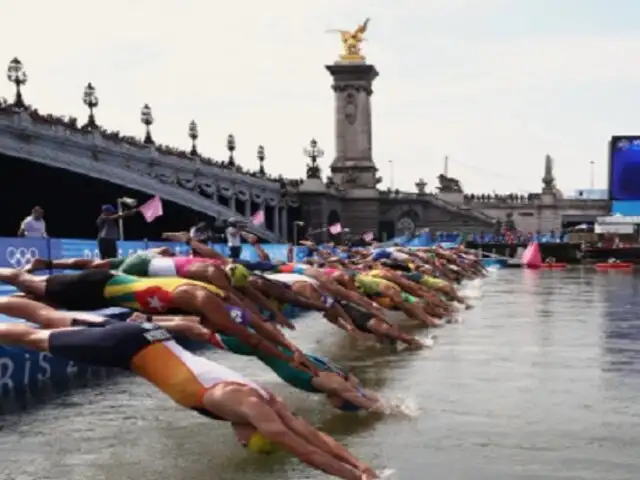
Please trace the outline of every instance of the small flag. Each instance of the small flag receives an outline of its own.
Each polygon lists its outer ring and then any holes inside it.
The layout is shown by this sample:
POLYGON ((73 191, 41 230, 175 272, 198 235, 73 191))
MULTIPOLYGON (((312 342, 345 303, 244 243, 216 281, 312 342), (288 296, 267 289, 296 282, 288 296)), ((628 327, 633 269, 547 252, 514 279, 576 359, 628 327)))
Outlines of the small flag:
POLYGON ((371 242, 373 241, 375 237, 374 232, 370 231, 369 232, 365 232, 362 236, 363 240, 367 242, 371 242))
POLYGON ((337 235, 341 233, 343 229, 341 224, 340 223, 336 223, 331 225, 328 227, 329 232, 333 235, 337 235))
POLYGON ((252 215, 251 220, 254 225, 258 226, 264 224, 265 220, 265 215, 264 210, 261 209, 252 215))
POLYGON ((150 200, 144 204, 139 207, 139 210, 142 214, 145 219, 148 223, 163 215, 163 209, 162 200, 157 195, 150 200))

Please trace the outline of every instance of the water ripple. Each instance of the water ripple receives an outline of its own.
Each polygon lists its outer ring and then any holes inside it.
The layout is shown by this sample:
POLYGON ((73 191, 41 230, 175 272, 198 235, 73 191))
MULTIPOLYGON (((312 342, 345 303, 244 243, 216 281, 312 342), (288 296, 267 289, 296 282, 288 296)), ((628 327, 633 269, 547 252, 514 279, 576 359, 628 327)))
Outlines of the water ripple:
MULTIPOLYGON (((512 480, 546 479, 583 480, 637 480, 640 462, 636 449, 640 442, 640 280, 630 274, 600 274, 578 269, 565 272, 503 271, 469 287, 468 293, 476 308, 462 313, 464 322, 440 330, 434 349, 396 354, 383 349, 357 345, 315 315, 306 316, 291 337, 304 348, 329 357, 353 370, 365 383, 417 416, 348 416, 332 411, 322 400, 287 388, 258 362, 225 354, 206 353, 280 392, 293 409, 333 435, 377 467, 393 467, 400 479, 512 480)), ((285 455, 263 458, 249 455, 236 445, 228 428, 180 409, 143 382, 124 375, 97 386, 64 395, 31 412, 1 419, 0 452, 4 461, 0 463, 0 479, 135 479, 178 478, 203 479, 246 479, 321 478, 285 455)))

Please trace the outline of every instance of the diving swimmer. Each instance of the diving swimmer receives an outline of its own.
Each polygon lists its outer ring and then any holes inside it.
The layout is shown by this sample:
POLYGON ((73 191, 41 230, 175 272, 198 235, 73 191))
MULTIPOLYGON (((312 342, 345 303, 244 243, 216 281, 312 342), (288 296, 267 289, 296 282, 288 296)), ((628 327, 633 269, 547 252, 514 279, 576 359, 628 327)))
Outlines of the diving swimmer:
POLYGON ((372 468, 359 460, 332 438, 314 428, 302 418, 295 416, 277 396, 245 377, 217 363, 191 353, 177 344, 169 330, 202 338, 210 333, 198 324, 174 320, 172 326, 167 321, 164 328, 153 323, 121 322, 83 313, 61 312, 43 304, 24 298, 6 297, 0 299, 0 313, 28 321, 45 327, 40 329, 24 324, 0 323, 0 344, 23 347, 52 354, 57 357, 80 363, 128 370, 147 380, 180 405, 211 419, 229 422, 239 442, 249 449, 266 453, 280 447, 316 469, 345 480, 362 480, 379 478, 372 468))
POLYGON ((291 366, 277 358, 257 352, 237 339, 224 335, 214 333, 209 339, 209 343, 218 349, 245 356, 254 356, 264 364, 289 385, 297 389, 310 393, 325 394, 330 403, 336 408, 342 411, 351 412, 360 410, 383 411, 382 405, 378 396, 362 387, 357 379, 350 373, 327 360, 310 354, 306 354, 309 361, 315 364, 317 371, 315 376, 305 369, 291 366))
MULTIPOLYGON (((55 274, 47 276, 35 276, 19 270, 0 268, 0 281, 10 284, 26 294, 53 305, 58 308, 80 311, 95 310, 108 307, 122 307, 152 314, 175 310, 199 316, 204 326, 213 331, 218 331, 239 337, 260 350, 294 362, 306 362, 304 355, 282 335, 265 322, 258 322, 250 324, 257 332, 250 331, 232 316, 223 301, 225 293, 212 285, 190 280, 172 277, 142 278, 104 270, 90 270, 69 274, 55 274), (286 358, 276 345, 292 350, 295 354, 292 359, 286 358)), ((313 370, 313 365, 307 365, 313 370)))

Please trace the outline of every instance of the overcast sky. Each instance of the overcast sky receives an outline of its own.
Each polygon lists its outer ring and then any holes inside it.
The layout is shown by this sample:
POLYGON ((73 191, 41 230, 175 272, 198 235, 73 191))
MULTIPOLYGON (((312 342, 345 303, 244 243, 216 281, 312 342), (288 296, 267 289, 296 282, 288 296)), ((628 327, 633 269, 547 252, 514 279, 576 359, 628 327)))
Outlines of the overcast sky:
MULTIPOLYGON (((97 121, 110 128, 143 136, 138 112, 143 103, 150 103, 156 120, 152 133, 159 142, 188 148, 187 125, 194 118, 200 126, 200 150, 216 159, 225 157, 225 137, 231 132, 237 137, 237 157, 244 166, 257 168, 256 146, 265 145, 268 171, 292 177, 304 176, 303 148, 314 135, 326 152, 322 165, 327 167, 334 154, 333 95, 324 65, 336 60, 341 48, 338 34, 325 33, 327 29, 351 29, 368 16, 372 18, 364 49, 368 60, 380 70, 373 97, 374 158, 388 186, 392 159, 395 187, 414 190, 413 184, 421 175, 433 189, 445 155, 450 157, 449 174, 459 178, 467 192, 540 191, 545 153, 554 156, 557 182, 566 193, 590 186, 590 162, 595 162, 595 187, 604 188, 607 182, 607 139, 612 134, 637 133, 640 126, 640 32, 637 27, 639 0, 348 0, 298 1, 138 0, 83 1, 2 0, 1 59, 21 58, 29 74, 24 98, 42 111, 83 117, 82 90, 89 80, 96 86, 100 100, 97 121)), ((12 98, 12 86, 5 82, 0 94, 12 98)))

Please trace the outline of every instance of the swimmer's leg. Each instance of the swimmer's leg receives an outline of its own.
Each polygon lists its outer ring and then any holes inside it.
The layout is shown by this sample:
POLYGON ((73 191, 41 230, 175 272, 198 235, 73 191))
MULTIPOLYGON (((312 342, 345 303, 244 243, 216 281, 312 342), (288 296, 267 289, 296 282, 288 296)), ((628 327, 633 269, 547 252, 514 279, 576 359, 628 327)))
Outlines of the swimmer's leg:
POLYGON ((97 260, 81 258, 49 260, 38 257, 32 263, 25 266, 22 270, 27 273, 31 273, 35 271, 47 269, 85 270, 86 269, 109 269, 110 265, 109 260, 97 260))
POLYGON ((6 345, 19 346, 44 352, 49 352, 49 337, 52 330, 44 330, 35 328, 25 324, 7 323, 0 323, 0 345, 6 345))
POLYGON ((41 298, 45 297, 46 283, 46 276, 36 276, 16 269, 4 268, 0 268, 0 281, 11 285, 23 292, 41 298))
POLYGON ((23 319, 29 322, 37 324, 44 328, 49 329, 65 328, 71 326, 74 318, 81 318, 82 320, 98 322, 103 321, 104 318, 94 315, 82 313, 75 313, 60 311, 49 306, 23 297, 12 296, 0 298, 0 313, 11 317, 23 319))

